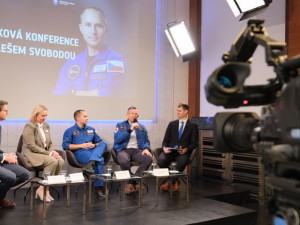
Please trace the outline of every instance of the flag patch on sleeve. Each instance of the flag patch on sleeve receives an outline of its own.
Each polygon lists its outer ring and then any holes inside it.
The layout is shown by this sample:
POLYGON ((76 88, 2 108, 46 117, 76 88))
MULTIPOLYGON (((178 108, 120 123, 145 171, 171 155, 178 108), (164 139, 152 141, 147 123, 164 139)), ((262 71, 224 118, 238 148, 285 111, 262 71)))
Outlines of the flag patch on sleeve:
POLYGON ((107 72, 117 72, 124 73, 124 63, 121 61, 107 61, 107 72))

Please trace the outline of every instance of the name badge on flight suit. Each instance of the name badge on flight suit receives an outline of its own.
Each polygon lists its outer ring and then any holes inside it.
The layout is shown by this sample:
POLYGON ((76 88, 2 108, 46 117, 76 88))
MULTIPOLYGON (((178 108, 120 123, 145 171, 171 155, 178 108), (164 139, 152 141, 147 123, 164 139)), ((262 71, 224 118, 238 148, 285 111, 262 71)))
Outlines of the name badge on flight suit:
POLYGON ((94 134, 93 130, 87 130, 87 132, 89 135, 93 135, 94 134))

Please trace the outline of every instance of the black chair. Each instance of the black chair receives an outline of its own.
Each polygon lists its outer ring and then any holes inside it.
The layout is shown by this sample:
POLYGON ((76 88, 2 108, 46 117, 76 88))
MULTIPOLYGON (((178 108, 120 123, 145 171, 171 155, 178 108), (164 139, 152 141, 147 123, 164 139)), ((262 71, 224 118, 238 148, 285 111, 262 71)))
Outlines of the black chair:
MULTIPOLYGON (((28 170, 34 172, 34 176, 27 181, 26 181, 15 189, 14 192, 14 196, 16 196, 16 194, 17 190, 18 190, 27 184, 34 180, 43 180, 43 177, 40 176, 40 172, 43 172, 43 168, 32 167, 28 167, 25 163, 22 154, 23 136, 24 135, 21 135, 18 143, 16 154, 18 158, 18 164, 24 167, 28 170)), ((54 150, 56 151, 61 155, 63 159, 65 159, 65 155, 63 151, 61 150, 54 150)), ((30 188, 28 188, 28 189, 24 196, 24 201, 26 201, 26 199, 27 195, 30 190, 30 188)), ((57 194, 59 199, 60 196, 58 191, 56 189, 52 188, 50 189, 54 190, 57 194)))
MULTIPOLYGON (((120 166, 120 164, 118 160, 116 151, 113 149, 111 149, 111 154, 113 159, 116 164, 120 166)), ((139 162, 131 161, 130 162, 130 173, 132 173, 131 170, 132 167, 136 166, 140 166, 140 163, 139 162)), ((148 194, 148 190, 149 188, 147 184, 143 183, 143 184, 146 188, 148 194)))
MULTIPOLYGON (((68 162, 71 167, 78 168, 82 168, 87 164, 82 164, 78 162, 73 152, 74 151, 69 150, 65 150, 68 162)), ((105 165, 110 161, 111 155, 111 150, 110 152, 107 148, 103 154, 104 161, 104 165, 105 165)), ((91 193, 91 189, 92 179, 89 179, 89 193, 91 193)), ((78 194, 78 187, 76 190, 76 198, 78 194)), ((91 194, 89 197, 89 204, 91 201, 91 194)))
MULTIPOLYGON (((190 154, 189 160, 186 166, 187 167, 191 164, 197 152, 197 148, 195 148, 191 151, 193 152, 190 154)), ((157 162, 159 157, 159 156, 163 151, 163 149, 161 148, 157 148, 154 153, 154 155, 157 162)), ((185 181, 184 177, 178 177, 183 181, 186 185, 186 179, 185 181)), ((191 184, 193 184, 191 180, 189 179, 191 184)), ((167 180, 165 180, 161 183, 163 183, 167 180)), ((169 166, 170 167, 172 162, 171 162, 169 166)))

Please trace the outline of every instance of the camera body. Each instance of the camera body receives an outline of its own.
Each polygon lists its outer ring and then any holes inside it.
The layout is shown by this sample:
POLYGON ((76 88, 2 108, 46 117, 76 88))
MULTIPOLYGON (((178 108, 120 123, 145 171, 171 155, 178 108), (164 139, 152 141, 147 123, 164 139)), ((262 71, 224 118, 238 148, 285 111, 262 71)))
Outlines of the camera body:
POLYGON ((235 113, 231 112, 217 113, 214 118, 213 126, 215 141, 215 149, 221 152, 249 152, 254 151, 258 152, 260 161, 263 165, 266 176, 266 182, 276 190, 276 194, 269 204, 269 212, 274 215, 274 224, 300 225, 300 203, 300 78, 299 74, 300 62, 300 55, 287 60, 286 43, 279 43, 268 36, 261 20, 249 20, 247 25, 239 35, 228 53, 223 54, 223 60, 225 64, 217 68, 208 79, 205 88, 207 100, 211 103, 226 108, 236 108, 242 106, 264 105, 260 118, 256 113, 248 112, 235 113), (266 51, 266 61, 269 66, 273 66, 277 77, 270 80, 267 85, 244 86, 244 82, 250 74, 250 62, 257 45, 262 45, 266 51))

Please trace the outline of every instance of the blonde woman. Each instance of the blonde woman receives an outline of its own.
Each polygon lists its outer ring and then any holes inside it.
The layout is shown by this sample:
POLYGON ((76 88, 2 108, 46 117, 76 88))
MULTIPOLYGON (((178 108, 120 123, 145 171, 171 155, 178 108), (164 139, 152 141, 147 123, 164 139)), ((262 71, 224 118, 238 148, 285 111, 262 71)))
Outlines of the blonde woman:
MULTIPOLYGON (((49 170, 51 175, 57 175, 60 171, 63 166, 64 161, 57 151, 53 150, 52 143, 50 136, 50 132, 49 125, 45 121, 48 115, 48 110, 44 105, 39 105, 34 108, 30 120, 25 126, 23 132, 23 140, 22 153, 25 162, 27 166, 32 167, 43 168, 44 172, 49 170)), ((40 186, 36 192, 36 199, 38 196, 42 202, 43 200, 43 186, 40 186)), ((50 202, 54 200, 47 189, 46 202, 50 202)))

